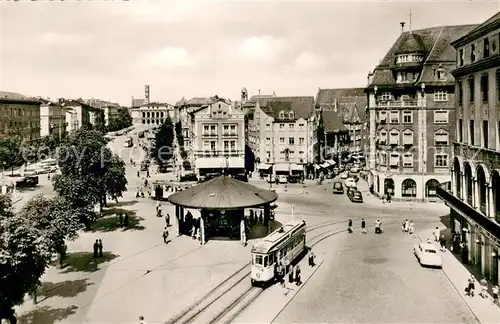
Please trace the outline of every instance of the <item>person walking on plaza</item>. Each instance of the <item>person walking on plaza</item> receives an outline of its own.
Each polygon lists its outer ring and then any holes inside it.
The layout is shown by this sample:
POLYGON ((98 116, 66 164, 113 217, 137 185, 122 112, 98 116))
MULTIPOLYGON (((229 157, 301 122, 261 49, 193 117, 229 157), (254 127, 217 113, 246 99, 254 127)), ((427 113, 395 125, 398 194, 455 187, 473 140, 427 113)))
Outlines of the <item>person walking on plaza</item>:
POLYGON ((309 266, 314 267, 315 264, 314 261, 315 256, 311 249, 310 249, 308 253, 308 260, 309 266))
POLYGON ((285 287, 285 283, 284 276, 285 276, 284 267, 281 261, 280 261, 277 268, 278 277, 278 281, 279 281, 282 287, 285 287))
POLYGON ((167 240, 169 235, 167 227, 165 227, 163 231, 163 240, 166 245, 168 241, 167 240))
POLYGON ((352 225, 353 223, 352 224, 352 219, 349 219, 348 226, 348 231, 349 233, 353 233, 352 225))
POLYGON ((99 257, 103 257, 103 246, 102 241, 100 238, 98 241, 98 251, 99 257))
POLYGON ((140 316, 139 319, 139 324, 146 324, 146 322, 143 316, 140 316))
POLYGON ((125 227, 127 228, 129 224, 129 217, 128 213, 125 213, 124 220, 124 227, 125 227))
POLYGON ((298 287, 301 283, 301 270, 299 265, 297 265, 295 271, 295 282, 298 287))
POLYGON ((499 288, 498 285, 495 285, 492 289, 492 303, 494 304, 498 304, 499 299, 498 296, 499 292, 499 288))
POLYGON ((362 230, 361 231, 362 234, 367 234, 366 227, 366 223, 364 219, 365 218, 362 218, 361 225, 362 230))
POLYGON ((468 296, 472 297, 474 296, 475 284, 475 279, 473 275, 471 275, 471 276, 468 280, 467 286, 465 290, 467 295, 470 295, 468 296))
POLYGON ((437 243, 438 242, 441 235, 440 236, 440 232, 439 227, 436 227, 433 234, 434 234, 434 239, 437 243))
POLYGON ((166 226, 169 227, 170 227, 170 216, 168 212, 166 216, 165 215, 166 226))
POLYGON ((415 226, 413 221, 411 220, 408 227, 408 231, 407 232, 411 235, 413 235, 415 230, 415 226))
POLYGON ((119 213, 119 226, 122 227, 123 227, 123 214, 121 213, 119 213))
POLYGON ((407 218, 404 223, 404 232, 408 233, 409 231, 410 224, 407 218))
POLYGON ((289 283, 293 283, 294 281, 294 271, 293 267, 289 269, 288 278, 289 283))
POLYGON ((488 298, 487 290, 488 288, 488 284, 485 278, 483 277, 480 282, 481 289, 480 296, 483 298, 488 298))
POLYGON ((93 245, 93 257, 96 258, 98 257, 99 243, 100 242, 96 239, 95 243, 93 245))
POLYGON ((439 240, 440 241, 441 251, 444 252, 446 251, 446 240, 444 234, 442 234, 439 240))

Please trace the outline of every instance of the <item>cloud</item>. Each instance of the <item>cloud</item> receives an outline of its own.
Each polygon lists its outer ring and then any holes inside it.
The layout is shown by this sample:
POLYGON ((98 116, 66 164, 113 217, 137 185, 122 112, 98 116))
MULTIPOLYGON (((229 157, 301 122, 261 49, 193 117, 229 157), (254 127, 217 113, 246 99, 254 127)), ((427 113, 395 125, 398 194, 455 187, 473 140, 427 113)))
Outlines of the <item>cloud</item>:
POLYGON ((320 68, 324 66, 324 59, 321 57, 309 51, 305 51, 300 54, 296 59, 294 65, 295 69, 301 72, 313 72, 320 68))
POLYGON ((150 66, 169 69, 186 68, 190 67, 194 65, 194 60, 185 48, 166 47, 158 51, 146 55, 146 63, 150 66))
POLYGON ((269 60, 275 57, 284 49, 285 45, 283 40, 280 40, 268 35, 262 36, 254 36, 244 39, 241 43, 238 48, 238 54, 245 59, 262 61, 263 60, 269 60))

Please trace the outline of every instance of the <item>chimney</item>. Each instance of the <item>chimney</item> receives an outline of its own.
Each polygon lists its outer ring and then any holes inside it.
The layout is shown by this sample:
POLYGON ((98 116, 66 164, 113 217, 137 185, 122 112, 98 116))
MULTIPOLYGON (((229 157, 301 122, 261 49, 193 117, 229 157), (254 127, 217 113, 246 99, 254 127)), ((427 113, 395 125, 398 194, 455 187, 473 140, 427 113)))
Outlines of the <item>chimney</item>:
POLYGON ((404 22, 400 22, 401 30, 401 32, 404 32, 404 27, 406 23, 404 22))
POLYGON ((367 85, 369 86, 372 82, 374 74, 374 73, 370 71, 367 76, 367 85))
POLYGON ((261 92, 260 88, 258 91, 258 95, 260 96, 261 92))

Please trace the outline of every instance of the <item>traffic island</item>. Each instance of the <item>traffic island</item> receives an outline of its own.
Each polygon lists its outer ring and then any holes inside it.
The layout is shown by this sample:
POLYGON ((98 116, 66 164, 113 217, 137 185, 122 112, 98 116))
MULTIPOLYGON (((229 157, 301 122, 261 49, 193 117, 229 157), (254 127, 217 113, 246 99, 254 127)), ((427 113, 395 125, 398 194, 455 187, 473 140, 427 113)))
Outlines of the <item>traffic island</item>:
POLYGON ((273 323, 275 319, 279 316, 282 311, 307 283, 308 281, 321 266, 324 260, 324 255, 316 255, 314 268, 308 265, 308 258, 306 257, 299 261, 298 264, 301 270, 301 284, 291 283, 288 280, 288 275, 285 276, 285 287, 283 287, 278 283, 275 284, 263 291, 255 301, 232 321, 235 323, 273 323))

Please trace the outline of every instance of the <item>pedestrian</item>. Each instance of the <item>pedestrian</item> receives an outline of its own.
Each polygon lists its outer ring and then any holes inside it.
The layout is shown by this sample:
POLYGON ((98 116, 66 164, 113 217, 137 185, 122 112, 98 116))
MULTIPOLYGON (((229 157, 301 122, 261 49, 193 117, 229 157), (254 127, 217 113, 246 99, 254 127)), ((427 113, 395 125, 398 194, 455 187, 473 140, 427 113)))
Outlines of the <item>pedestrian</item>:
POLYGON ((483 277, 480 282, 481 289, 480 296, 483 298, 488 298, 487 290, 488 288, 488 284, 485 278, 483 277))
POLYGON ((137 177, 140 178, 140 172, 138 169, 137 173, 137 177))
POLYGON ((122 227, 123 227, 123 220, 124 222, 123 218, 123 214, 121 213, 119 213, 119 226, 122 227))
POLYGON ((361 233, 363 234, 367 234, 366 227, 366 223, 363 217, 362 219, 361 226, 362 230, 361 233))
POLYGON ((315 261, 314 263, 315 256, 313 252, 311 251, 313 250, 309 250, 309 255, 308 259, 309 261, 309 266, 314 267, 315 265, 315 261))
POLYGON ((163 239, 165 244, 169 243, 168 242, 167 240, 169 235, 167 227, 165 227, 163 231, 163 239))
POLYGON ((140 196, 140 194, 138 190, 136 193, 136 198, 139 198, 140 196))
POLYGON ((348 231, 349 233, 353 233, 352 224, 352 219, 349 219, 348 226, 348 231))
POLYGON ((282 287, 285 287, 285 282, 284 278, 285 274, 284 271, 284 267, 282 263, 280 262, 278 265, 277 271, 278 273, 278 279, 282 287))
POLYGON ((93 257, 96 258, 98 257, 99 243, 100 242, 96 239, 95 243, 93 245, 93 257))
POLYGON ((470 275, 472 276, 468 279, 468 283, 466 289, 466 294, 472 297, 474 296, 475 284, 475 279, 473 275, 470 275))
POLYGON ((103 257, 103 246, 102 241, 100 238, 98 241, 98 249, 99 257, 103 257))
POLYGON ((294 271, 293 267, 288 270, 290 270, 288 274, 288 279, 289 283, 293 283, 294 281, 294 271))
POLYGON ((295 269, 295 282, 298 287, 301 283, 301 270, 299 265, 297 265, 295 269))
POLYGON ((143 316, 140 316, 139 319, 139 324, 146 324, 146 322, 143 316))
POLYGON ((434 239, 437 243, 439 241, 440 235, 440 231, 438 227, 436 227, 433 234, 434 234, 434 239))
POLYGON ((168 212, 166 216, 165 215, 166 226, 169 227, 170 227, 170 216, 168 212))
POLYGON ((499 299, 498 297, 499 289, 498 285, 495 285, 492 289, 492 303, 498 303, 499 299))
POLYGON ((125 213, 124 220, 124 227, 128 227, 129 223, 129 217, 128 213, 125 213))
POLYGON ((405 221, 404 228, 404 232, 409 232, 410 223, 409 222, 407 218, 405 221))
POLYGON ((442 234, 440 238, 440 241, 441 251, 444 252, 446 251, 446 240, 444 234, 442 234))
POLYGON ((293 269, 290 268, 290 261, 287 257, 285 260, 285 274, 290 274, 288 273, 292 272, 293 269))
POLYGON ((405 230, 405 226, 406 220, 402 222, 402 232, 406 231, 405 230))

